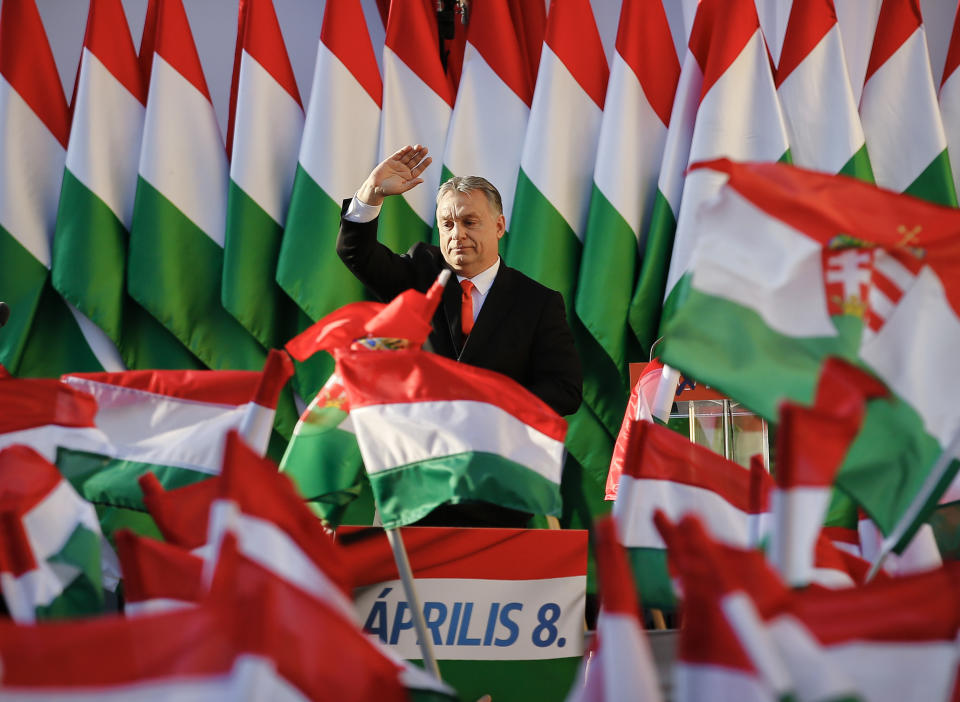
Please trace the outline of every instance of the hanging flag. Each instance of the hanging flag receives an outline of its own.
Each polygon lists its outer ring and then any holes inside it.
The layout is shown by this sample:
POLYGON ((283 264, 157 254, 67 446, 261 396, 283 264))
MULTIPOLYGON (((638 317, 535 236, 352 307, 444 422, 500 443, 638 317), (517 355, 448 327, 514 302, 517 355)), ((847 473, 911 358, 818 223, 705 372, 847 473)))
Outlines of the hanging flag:
MULTIPOLYGON (((276 280, 283 289, 312 320, 318 320, 344 305, 365 298, 364 287, 335 255, 341 202, 352 195, 377 163, 382 83, 372 44, 359 0, 330 0, 326 5, 297 167, 276 272, 276 280)), ((317 380, 298 379, 298 388, 304 398, 313 396, 334 369, 333 359, 322 354, 310 362, 316 365, 317 380)))
POLYGON ((129 371, 121 373, 77 374, 65 376, 64 381, 73 387, 93 395, 98 405, 96 424, 107 436, 112 446, 104 453, 66 450, 59 452, 58 467, 90 502, 144 510, 143 496, 136 479, 150 471, 154 472, 163 486, 168 489, 196 482, 220 473, 225 439, 230 429, 239 430, 256 450, 262 453, 266 450, 279 394, 292 372, 292 363, 282 351, 273 350, 263 371, 129 371))
POLYGON ((90 5, 72 109, 73 125, 67 149, 53 249, 52 283, 60 293, 106 332, 119 349, 125 365, 131 368, 198 368, 203 366, 171 333, 126 295, 126 262, 147 93, 120 0, 94 0, 90 5))
POLYGON ((696 514, 707 523, 712 533, 723 542, 742 547, 759 547, 768 529, 772 478, 760 465, 749 470, 691 442, 665 427, 642 421, 635 429, 624 460, 624 469, 613 511, 617 524, 620 541, 626 548, 640 594, 645 606, 672 609, 677 606, 667 569, 667 556, 664 543, 654 525, 653 516, 659 509, 675 520, 688 513, 696 514))
MULTIPOLYGON (((618 384, 613 376, 608 380, 612 396, 623 395, 629 378, 627 361, 639 356, 628 321, 628 312, 657 190, 656 185, 680 69, 663 3, 628 0, 622 7, 599 138, 593 185, 576 296, 577 315, 601 348, 590 358, 594 369, 604 364, 621 377, 618 384)), ((593 403, 599 416, 603 416, 599 397, 593 403)))
POLYGON ((101 557, 102 538, 94 507, 82 499, 51 463, 26 445, 7 447, 0 452, 0 588, 11 617, 20 624, 42 619, 83 616, 102 612, 104 603, 101 557))
POLYGON ((350 416, 384 526, 390 528, 417 521, 442 503, 481 499, 507 508, 543 515, 560 514, 560 483, 566 422, 538 398, 508 377, 419 350, 343 354, 337 364, 350 404, 350 416))
POLYGON ((833 0, 816 0, 808 3, 797 3, 792 6, 775 77, 778 97, 782 106, 793 162, 800 167, 853 176, 873 183, 873 175, 857 108, 849 78, 840 31, 833 0))
POLYGON ((120 530, 115 537, 118 556, 123 576, 124 614, 128 616, 157 613, 185 607, 196 606, 207 593, 202 584, 203 559, 175 545, 136 535, 126 530, 120 530))
POLYGON ((753 1, 747 0, 705 0, 699 3, 676 93, 670 123, 645 252, 631 308, 630 322, 643 348, 648 351, 657 338, 662 319, 669 319, 674 289, 688 268, 690 251, 699 232, 691 216, 699 204, 713 195, 718 184, 685 177, 688 165, 704 160, 724 156, 739 160, 772 161, 790 158, 786 129, 770 69, 770 61, 753 1), (744 113, 744 104, 752 106, 744 113))
MULTIPOLYGON (((421 144, 434 153, 437 159, 442 158, 454 100, 452 89, 442 66, 438 52, 439 38, 432 3, 426 0, 391 3, 386 29, 386 42, 383 52, 383 113, 381 121, 378 153, 381 161, 406 144, 421 144)), ((436 214, 435 199, 441 176, 441 168, 435 167, 424 172, 422 184, 398 197, 387 198, 380 215, 378 230, 378 239, 397 253, 404 253, 417 242, 428 241, 436 214)), ((365 175, 361 177, 351 188, 359 187, 365 175)))
POLYGON ((229 181, 227 158, 182 0, 164 0, 158 4, 148 95, 130 239, 127 284, 130 294, 173 333, 208 366, 217 369, 254 369, 262 366, 266 351, 221 305, 221 285, 228 185, 229 181))
POLYGON ((957 206, 957 199, 945 134, 932 75, 925 31, 918 0, 883 0, 866 74, 860 105, 860 114, 876 181, 879 186, 925 199, 941 205, 957 206))
POLYGON ((952 169, 955 191, 960 192, 960 73, 956 72, 960 64, 960 12, 955 19, 939 90, 939 104, 943 126, 948 145, 948 152, 951 164, 955 163, 959 166, 952 169))
POLYGON ((51 251, 70 128, 70 116, 57 69, 34 0, 13 0, 4 3, 0 15, 0 188, 0 299, 8 305, 9 317, 0 336, 0 362, 14 375, 56 376, 63 372, 123 369, 116 347, 94 323, 64 301, 50 284, 51 251))
POLYGON ((528 69, 513 25, 507 0, 494 0, 471 7, 462 74, 446 140, 441 183, 453 176, 482 176, 494 185, 500 193, 508 232, 510 227, 514 195, 532 97, 532 85, 529 80, 528 69))
POLYGON ((957 414, 944 400, 951 392, 946 380, 959 376, 951 349, 954 338, 960 339, 960 322, 954 284, 958 250, 954 233, 960 223, 956 212, 884 191, 857 181, 774 164, 736 164, 723 160, 702 167, 729 179, 717 198, 697 216, 710 216, 694 256, 689 293, 666 329, 662 357, 772 421, 783 398, 809 404, 826 358, 833 355, 863 367, 890 388, 891 396, 869 401, 862 428, 837 472, 836 485, 862 506, 887 535, 907 515, 894 541, 901 549, 956 473, 956 461, 945 461, 931 477, 935 462, 956 438, 957 414))
POLYGON ((615 522, 609 516, 595 523, 594 534, 599 572, 601 609, 597 621, 595 650, 590 658, 585 656, 581 671, 581 676, 567 698, 567 702, 616 702, 630 700, 638 702, 658 702, 662 699, 656 668, 650 647, 640 619, 640 611, 633 580, 627 560, 617 539, 615 522))

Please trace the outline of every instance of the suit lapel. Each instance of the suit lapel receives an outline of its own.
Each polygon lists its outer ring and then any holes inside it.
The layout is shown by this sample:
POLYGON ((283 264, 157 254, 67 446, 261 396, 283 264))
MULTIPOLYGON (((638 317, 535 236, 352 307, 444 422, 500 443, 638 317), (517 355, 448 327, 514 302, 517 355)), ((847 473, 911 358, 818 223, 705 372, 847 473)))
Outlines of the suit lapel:
POLYGON ((461 353, 459 361, 469 362, 475 358, 482 358, 483 350, 488 343, 495 329, 501 326, 502 321, 510 312, 514 299, 512 292, 513 271, 501 262, 501 266, 484 302, 470 335, 461 353))
POLYGON ((459 350, 462 344, 462 334, 460 321, 461 289, 455 274, 452 274, 445 288, 441 303, 444 313, 447 329, 454 354, 459 350))

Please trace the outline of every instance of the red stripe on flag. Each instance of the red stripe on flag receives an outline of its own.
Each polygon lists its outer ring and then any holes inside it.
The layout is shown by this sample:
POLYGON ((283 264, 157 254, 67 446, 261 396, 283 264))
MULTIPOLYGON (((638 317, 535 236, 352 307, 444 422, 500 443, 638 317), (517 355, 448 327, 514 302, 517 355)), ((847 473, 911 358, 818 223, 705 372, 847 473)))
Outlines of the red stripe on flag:
POLYGON ((31 448, 24 445, 15 445, 0 451, 0 571, 18 576, 38 567, 22 520, 23 516, 38 504, 63 480, 56 467, 31 448))
POLYGON ((144 88, 149 89, 150 79, 156 41, 156 36, 158 20, 158 8, 160 0, 148 0, 138 57, 144 88))
POLYGON ((566 0, 562 2, 553 2, 550 7, 544 41, 557 56, 576 81, 601 110, 603 109, 609 73, 606 57, 589 0, 566 0))
POLYGON ((91 428, 95 426, 94 420, 97 410, 97 403, 92 396, 54 379, 18 379, 10 378, 0 384, 0 434, 28 429, 53 424, 66 427, 91 428))
POLYGON ((955 18, 950 42, 946 58, 940 88, 944 85, 948 79, 955 71, 960 64, 960 5, 958 8, 955 18))
POLYGON ((277 349, 270 349, 253 400, 257 404, 268 409, 276 409, 280 393, 294 372, 293 362, 284 351, 277 349))
POLYGON ((527 0, 509 0, 509 7, 516 35, 520 44, 528 69, 529 82, 531 86, 535 85, 546 27, 547 19, 546 5, 541 2, 531 2, 527 0))
POLYGON ((191 400, 213 404, 238 406, 253 400, 262 376, 259 371, 187 370, 144 370, 140 371, 77 373, 62 376, 65 381, 74 378, 173 398, 191 400))
POLYGON ((432 3, 428 0, 394 0, 391 5, 386 31, 386 44, 408 68, 414 72, 427 86, 452 107, 454 102, 452 89, 441 64, 437 48, 439 43, 438 30, 432 12, 432 3))
POLYGON ((154 50, 175 70, 188 81, 209 101, 211 100, 186 13, 181 0, 159 0, 154 50))
POLYGON ((752 0, 702 0, 698 6, 689 41, 689 49, 696 59, 703 73, 703 80, 700 101, 741 53, 748 42, 760 28, 758 16, 752 0))
POLYGON ((321 42, 339 59, 378 106, 382 108, 382 80, 373 47, 359 0, 327 0, 320 38, 321 42))
POLYGON ((826 537, 835 543, 842 543, 851 545, 859 548, 860 543, 858 534, 856 529, 846 527, 830 526, 825 526, 822 530, 826 537))
POLYGON ((124 582, 124 597, 127 602, 140 602, 151 599, 165 598, 198 603, 206 593, 202 583, 203 559, 177 546, 136 535, 125 528, 115 533, 115 542, 124 582))
POLYGON ((247 20, 244 24, 243 49, 259 63, 302 108, 302 103, 295 77, 288 55, 279 23, 271 0, 243 0, 247 13, 247 20))
POLYGON ((875 32, 873 44, 864 80, 865 84, 872 76, 922 25, 922 18, 918 0, 883 0, 881 7, 875 32))
POLYGON ((52 52, 34 0, 4 0, 0 13, 0 73, 63 146, 67 147, 70 128, 70 113, 52 52))
POLYGON ((521 422, 557 441, 564 441, 568 424, 541 400, 512 379, 495 372, 461 363, 427 352, 416 350, 370 351, 345 354, 338 359, 338 367, 353 408, 368 406, 409 403, 472 401, 493 405, 508 413, 521 422))
POLYGON ((612 516, 605 516, 594 523, 595 552, 601 605, 606 612, 616 612, 636 617, 639 626, 639 607, 633 575, 625 555, 623 546, 618 541, 615 523, 612 516))
POLYGON ((487 63, 504 82, 528 107, 531 103, 533 91, 528 71, 519 42, 516 38, 509 9, 506 0, 489 0, 488 2, 475 5, 471 12, 467 38, 487 63))
POLYGON ((669 126, 671 110, 681 69, 662 2, 645 2, 641 0, 625 0, 622 7, 616 41, 616 50, 638 78, 647 100, 665 126, 669 126))
POLYGON ((183 548, 191 550, 204 545, 207 539, 209 511, 212 503, 221 492, 220 477, 216 476, 172 490, 166 491, 153 472, 142 475, 138 480, 146 508, 166 541, 183 548))
POLYGON ((126 17, 120 0, 91 0, 83 46, 99 59, 111 74, 142 104, 146 104, 147 90, 140 69, 126 17))
POLYGON ((814 0, 807 2, 793 4, 789 18, 779 62, 775 77, 775 82, 777 89, 821 41, 837 22, 833 0, 814 0))

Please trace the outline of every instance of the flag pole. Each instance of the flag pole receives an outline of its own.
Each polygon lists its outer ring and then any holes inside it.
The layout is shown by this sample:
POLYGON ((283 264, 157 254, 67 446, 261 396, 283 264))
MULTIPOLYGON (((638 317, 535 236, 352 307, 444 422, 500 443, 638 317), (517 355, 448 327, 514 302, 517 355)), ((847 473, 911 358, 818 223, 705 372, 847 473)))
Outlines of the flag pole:
POLYGON ((415 589, 414 580, 408 557, 399 529, 393 528, 384 530, 390 543, 397 569, 401 579, 418 638, 425 669, 438 680, 442 680, 423 616, 423 611, 415 589))
POLYGON ((960 430, 958 430, 948 445, 940 454, 915 497, 891 532, 883 541, 879 552, 866 576, 866 582, 870 582, 877 573, 885 559, 913 526, 922 511, 941 483, 943 476, 949 468, 960 445, 960 430))

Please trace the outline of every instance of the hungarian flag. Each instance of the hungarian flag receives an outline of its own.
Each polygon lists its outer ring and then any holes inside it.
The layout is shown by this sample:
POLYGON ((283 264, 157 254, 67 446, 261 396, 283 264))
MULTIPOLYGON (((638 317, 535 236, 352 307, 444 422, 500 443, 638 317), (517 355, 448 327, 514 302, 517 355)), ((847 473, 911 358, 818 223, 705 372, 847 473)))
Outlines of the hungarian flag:
MULTIPOLYGON (((382 83, 360 0, 330 0, 325 7, 310 96, 285 227, 277 264, 276 279, 280 286, 312 320, 319 320, 344 305, 365 298, 364 287, 342 263, 335 252, 341 202, 352 195, 377 163, 382 83)), ((312 397, 333 370, 333 359, 322 354, 311 360, 321 375, 312 387, 305 387, 313 382, 298 375, 298 388, 303 397, 312 397)))
POLYGON ((957 198, 944 129, 931 69, 925 30, 917 0, 883 0, 866 74, 860 106, 860 114, 877 184, 898 192, 902 192, 943 205, 957 206, 957 198))
POLYGON ((273 350, 263 371, 128 371, 120 373, 78 374, 65 376, 64 381, 73 387, 93 395, 98 405, 96 424, 107 436, 112 446, 105 453, 62 449, 58 458, 58 467, 90 502, 143 510, 145 506, 137 479, 151 470, 167 489, 200 481, 220 473, 225 439, 231 429, 240 431, 257 451, 264 452, 268 443, 279 393, 292 372, 292 363, 282 351, 273 350))
POLYGON ((639 355, 627 317, 657 189, 657 181, 680 69, 663 3, 628 0, 622 6, 599 138, 575 304, 578 317, 602 349, 597 361, 611 365, 620 374, 620 385, 626 387, 629 376, 627 361, 639 355))
MULTIPOLYGON (((422 144, 432 151, 437 160, 442 159, 454 101, 454 91, 444 71, 437 48, 439 40, 433 5, 429 0, 409 0, 405 2, 392 2, 386 28, 386 41, 383 51, 383 111, 380 125, 379 160, 385 159, 406 144, 422 144)), ((442 169, 435 166, 423 173, 423 184, 397 197, 385 199, 379 220, 378 239, 397 253, 405 252, 417 242, 429 240, 436 215, 436 196, 442 169)), ((365 174, 350 187, 355 188, 361 184, 365 174)))
POLYGON ((691 442, 665 427, 649 422, 640 422, 631 436, 624 461, 624 467, 613 512, 616 519, 620 541, 626 548, 642 600, 646 606, 673 609, 676 603, 667 569, 666 547, 654 524, 654 514, 660 509, 671 519, 677 520, 689 513, 697 514, 722 542, 741 547, 759 547, 768 529, 772 479, 762 466, 755 465, 749 470, 691 442))
POLYGON ((231 160, 223 259, 222 304, 265 348, 277 348, 298 331, 296 308, 275 282, 277 264, 294 178, 304 124, 304 114, 294 75, 271 0, 244 0, 240 5, 226 149, 231 160))
POLYGON ((207 365, 216 369, 254 369, 263 366, 265 349, 221 305, 221 283, 229 175, 227 157, 182 0, 162 0, 157 4, 156 31, 151 44, 153 51, 129 248, 127 285, 129 293, 207 365))
MULTIPOLYGON (((0 587, 10 615, 15 621, 23 623, 44 619, 89 615, 102 612, 104 603, 101 569, 101 548, 105 546, 94 507, 83 500, 51 463, 28 446, 18 445, 0 450, 0 587)), ((5 668, 11 663, 4 657, 5 668)))
POLYGON ((136 616, 195 606, 204 598, 206 591, 202 583, 203 559, 176 545, 136 535, 126 530, 121 530, 114 536, 123 579, 124 611, 125 616, 136 616))
POLYGON ((581 676, 567 698, 567 702, 615 702, 630 700, 638 702, 658 702, 662 699, 656 668, 650 647, 640 619, 640 612, 630 568, 617 537, 615 524, 612 518, 606 517, 595 524, 594 533, 599 582, 601 609, 597 620, 595 649, 584 657, 581 676))
POLYGON ((350 405, 350 417, 383 524, 387 529, 415 522, 443 503, 479 500, 540 515, 560 515, 560 483, 567 422, 540 400, 509 377, 418 350, 347 353, 338 358, 338 368, 350 405))
MULTIPOLYGON (((533 92, 525 57, 510 14, 509 0, 494 0, 471 7, 462 70, 446 142, 441 182, 455 175, 461 176, 478 175, 490 181, 500 193, 508 232, 510 228, 514 196, 533 92)), ((501 249, 507 240, 501 239, 501 249)))
POLYGON ((0 362, 14 375, 53 376, 70 371, 114 370, 124 368, 115 347, 108 337, 77 309, 68 305, 51 286, 52 246, 70 128, 70 115, 55 62, 34 0, 13 0, 4 3, 0 15, 0 141, 3 145, 3 157, 0 166, 0 299, 9 304, 10 316, 0 335, 0 362))
POLYGON ((959 213, 845 178, 823 175, 779 164, 738 164, 718 160, 701 167, 728 181, 717 198, 696 216, 710 218, 692 259, 689 294, 665 329, 663 358, 773 421, 783 397, 809 405, 826 359, 834 355, 861 367, 889 386, 891 396, 869 401, 861 429, 840 466, 835 483, 865 509, 897 547, 901 549, 954 476, 957 462, 946 460, 955 441, 958 416, 946 400, 957 362, 951 349, 960 338, 960 314, 954 284, 960 253, 955 232, 960 224, 959 213))
POLYGON ((783 110, 793 162, 802 167, 853 176, 872 183, 873 177, 857 106, 850 83, 841 35, 833 0, 816 0, 808 3, 798 3, 792 6, 775 77, 777 92, 783 110))
POLYGON ((960 12, 955 19, 939 90, 939 105, 951 163, 959 164, 956 168, 952 168, 954 186, 956 191, 960 192, 960 74, 957 70, 960 65, 960 12))
POLYGON ((207 542, 209 511, 213 501, 220 493, 219 476, 215 476, 171 490, 166 490, 152 471, 141 476, 138 481, 143 494, 143 500, 145 507, 154 520, 165 542, 196 553, 201 552, 207 542))
POLYGON ((118 347, 125 365, 130 368, 199 368, 202 364, 174 336, 126 294, 126 265, 147 92, 120 0, 94 0, 90 5, 72 109, 73 124, 68 145, 53 247, 52 283, 60 293, 101 328, 118 347))
POLYGON ((773 161, 790 158, 786 128, 770 69, 770 59, 752 0, 706 0, 699 2, 674 102, 655 202, 642 266, 631 306, 631 324, 643 348, 648 350, 659 335, 660 319, 669 319, 671 306, 678 296, 675 290, 689 267, 690 253, 700 230, 692 215, 703 201, 714 196, 717 180, 685 176, 688 165, 706 159, 727 157, 744 160, 773 161))

